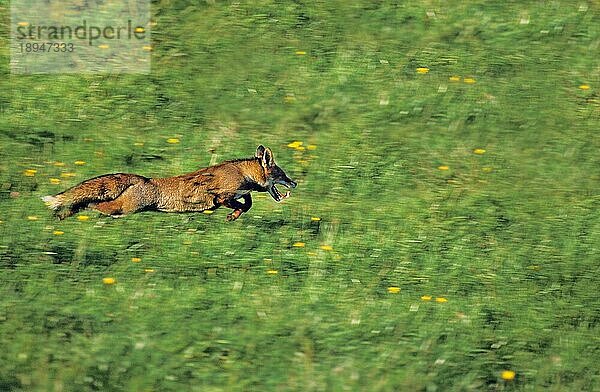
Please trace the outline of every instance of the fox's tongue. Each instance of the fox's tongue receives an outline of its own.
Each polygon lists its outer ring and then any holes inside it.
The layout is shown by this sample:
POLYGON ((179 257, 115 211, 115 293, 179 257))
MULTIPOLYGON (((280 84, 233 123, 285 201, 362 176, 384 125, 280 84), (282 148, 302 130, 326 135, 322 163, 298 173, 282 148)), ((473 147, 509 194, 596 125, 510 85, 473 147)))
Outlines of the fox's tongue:
POLYGON ((290 192, 288 191, 283 195, 279 192, 275 185, 274 185, 270 188, 270 192, 269 192, 275 201, 278 202, 282 201, 284 199, 289 197, 290 196, 290 192))

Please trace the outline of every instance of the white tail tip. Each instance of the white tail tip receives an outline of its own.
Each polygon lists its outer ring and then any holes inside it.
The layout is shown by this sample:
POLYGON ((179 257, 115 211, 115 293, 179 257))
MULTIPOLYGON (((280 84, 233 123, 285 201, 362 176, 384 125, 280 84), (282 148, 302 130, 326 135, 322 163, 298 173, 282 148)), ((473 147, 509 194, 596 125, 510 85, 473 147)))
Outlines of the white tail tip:
POLYGON ((62 204, 60 200, 57 196, 53 196, 50 195, 41 197, 42 201, 50 208, 53 210, 57 210, 61 205, 62 204))

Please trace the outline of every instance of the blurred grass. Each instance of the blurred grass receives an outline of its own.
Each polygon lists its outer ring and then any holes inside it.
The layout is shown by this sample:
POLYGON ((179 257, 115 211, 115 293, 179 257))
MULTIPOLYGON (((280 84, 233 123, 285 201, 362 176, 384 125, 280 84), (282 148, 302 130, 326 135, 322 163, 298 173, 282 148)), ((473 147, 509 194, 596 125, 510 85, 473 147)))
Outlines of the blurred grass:
POLYGON ((0 390, 556 390, 597 390, 599 351, 598 249, 600 242, 598 59, 600 12, 595 2, 514 3, 485 2, 357 3, 334 1, 308 4, 264 1, 194 4, 174 0, 154 2, 153 67, 151 75, 8 75, 8 4, 0 1, 0 237, 0 390), (279 164, 300 184, 291 197, 279 206, 267 198, 256 198, 252 210, 234 223, 225 223, 223 209, 211 215, 142 213, 114 221, 87 211, 88 220, 54 221, 38 197, 60 191, 93 175, 121 171, 153 176, 175 175, 226 159, 249 156, 260 142, 272 147, 279 164), (294 140, 317 149, 300 151, 286 146, 294 140), (500 379, 503 369, 517 372, 512 382, 500 379), (104 277, 115 277, 117 284, 103 285, 104 277))

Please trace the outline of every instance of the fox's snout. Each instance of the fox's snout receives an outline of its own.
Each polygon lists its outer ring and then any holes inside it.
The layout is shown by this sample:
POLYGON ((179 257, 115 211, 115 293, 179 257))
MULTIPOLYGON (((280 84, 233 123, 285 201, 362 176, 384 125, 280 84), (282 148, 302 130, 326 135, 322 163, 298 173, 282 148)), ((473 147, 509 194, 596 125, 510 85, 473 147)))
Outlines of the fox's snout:
POLYGON ((286 182, 286 180, 282 181, 278 181, 278 183, 292 189, 297 187, 297 183, 294 181, 288 178, 286 182))

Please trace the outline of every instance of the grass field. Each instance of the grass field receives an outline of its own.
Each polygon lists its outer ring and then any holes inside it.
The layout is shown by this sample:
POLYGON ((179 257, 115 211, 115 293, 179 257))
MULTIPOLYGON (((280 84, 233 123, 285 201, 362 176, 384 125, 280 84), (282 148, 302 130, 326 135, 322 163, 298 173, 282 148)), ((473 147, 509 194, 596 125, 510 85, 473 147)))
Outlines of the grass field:
POLYGON ((594 1, 517 2, 472 1, 372 2, 221 2, 192 5, 180 0, 154 1, 152 72, 148 75, 9 75, 8 2, 0 1, 0 388, 10 391, 346 391, 600 391, 600 189, 599 86, 600 6, 594 1), (144 213, 113 220, 88 210, 64 221, 54 220, 39 197, 59 192, 87 178, 108 172, 132 172, 152 177, 180 174, 227 159, 251 156, 259 143, 272 147, 278 164, 300 185, 283 204, 256 193, 253 208, 234 223, 225 223, 225 208, 209 215, 144 213))

